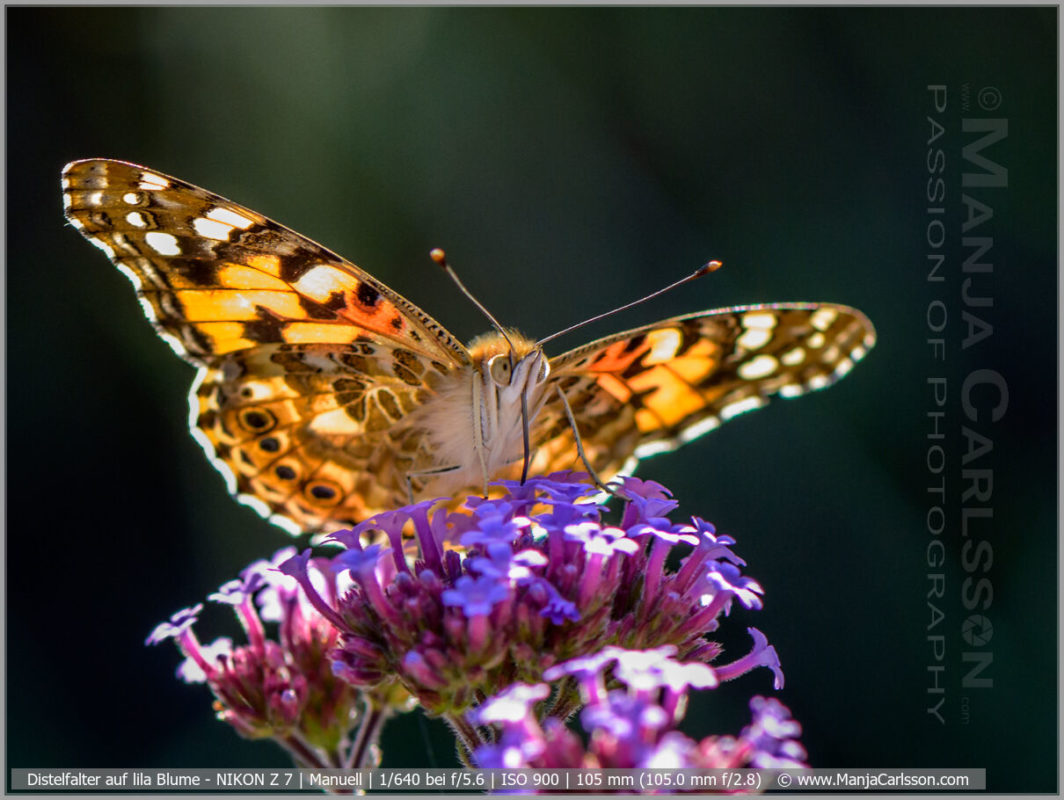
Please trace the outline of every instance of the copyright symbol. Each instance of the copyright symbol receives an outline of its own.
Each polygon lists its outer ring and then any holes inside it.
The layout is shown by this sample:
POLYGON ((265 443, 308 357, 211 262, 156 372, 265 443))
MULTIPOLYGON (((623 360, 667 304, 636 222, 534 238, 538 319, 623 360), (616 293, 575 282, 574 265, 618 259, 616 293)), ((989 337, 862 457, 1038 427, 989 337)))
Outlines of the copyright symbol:
POLYGON ((786 773, 781 773, 777 779, 778 784, 782 787, 786 788, 790 786, 792 782, 792 778, 790 774, 786 773))
POLYGON ((985 86, 978 92, 977 101, 980 107, 986 111, 992 111, 998 108, 1002 101, 1002 96, 1000 91, 994 86, 985 86))

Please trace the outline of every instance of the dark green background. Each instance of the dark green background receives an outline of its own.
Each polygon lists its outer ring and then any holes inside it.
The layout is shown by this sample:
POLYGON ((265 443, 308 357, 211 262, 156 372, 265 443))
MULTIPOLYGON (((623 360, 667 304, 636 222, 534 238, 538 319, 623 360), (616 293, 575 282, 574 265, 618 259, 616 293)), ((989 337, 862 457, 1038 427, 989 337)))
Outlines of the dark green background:
MULTIPOLYGON (((212 718, 207 692, 175 682, 176 651, 140 644, 155 623, 287 542, 287 536, 236 504, 187 432, 185 394, 194 373, 150 332, 126 279, 62 222, 58 172, 67 160, 98 155, 131 160, 194 182, 268 215, 346 255, 425 308, 463 340, 488 327, 426 258, 429 248, 443 245, 469 285, 497 317, 537 337, 658 288, 712 257, 726 262, 716 275, 560 342, 551 352, 668 315, 740 303, 815 299, 853 304, 876 322, 880 344, 849 378, 830 390, 741 418, 693 445, 644 464, 640 474, 671 486, 686 512, 705 516, 731 535, 768 594, 763 613, 734 613, 732 630, 759 626, 780 651, 789 683, 781 696, 804 726, 814 766, 987 767, 990 788, 1052 792, 1057 774, 1057 528, 1056 9, 938 9, 8 8, 7 291, 7 764, 16 767, 284 765, 285 757, 271 745, 243 742, 212 718), (994 439, 994 523, 983 530, 994 549, 990 689, 962 690, 960 517, 960 381, 977 367, 1000 370, 1011 389, 1007 417, 980 430, 994 439), (985 153, 1009 168, 1009 187, 980 194, 994 206, 992 272, 977 285, 994 298, 992 340, 961 353, 961 116, 986 117, 976 98, 985 85, 999 89, 1010 135, 985 153), (926 377, 949 377, 947 583, 944 727, 928 720, 927 578, 926 377), (942 288, 925 283, 928 84, 946 84, 947 282, 942 288), (930 358, 924 311, 939 296, 951 314, 947 363, 930 358)), ((736 732, 746 719, 745 697, 771 689, 764 670, 712 693, 692 706, 689 733, 736 732)), ((411 714, 385 732, 385 765, 448 765, 447 738, 411 714), (422 734, 437 737, 430 756, 422 734)), ((224 618, 205 637, 234 630, 224 618)))

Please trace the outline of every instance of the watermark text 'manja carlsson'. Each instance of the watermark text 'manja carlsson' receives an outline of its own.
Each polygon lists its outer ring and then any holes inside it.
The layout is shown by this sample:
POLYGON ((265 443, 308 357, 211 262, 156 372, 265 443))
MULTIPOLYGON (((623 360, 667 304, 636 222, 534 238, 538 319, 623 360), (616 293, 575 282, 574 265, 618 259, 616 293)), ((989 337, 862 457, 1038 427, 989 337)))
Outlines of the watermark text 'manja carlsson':
MULTIPOLYGON (((927 512, 926 516, 927 618, 927 716, 944 726, 951 717, 966 725, 971 720, 973 692, 993 688, 992 610, 993 602, 993 501, 994 487, 993 426, 1005 416, 1008 406, 1008 383, 996 369, 982 361, 993 336, 995 203, 999 205, 1008 186, 1008 170, 996 160, 1009 133, 1006 117, 973 115, 968 84, 961 86, 960 116, 952 109, 947 85, 927 85, 925 231, 927 304, 925 314, 928 351, 926 433, 927 512), (959 585, 950 586, 952 576, 959 575, 959 585)), ((988 86, 978 91, 978 110, 995 113, 1002 100, 997 88, 988 86)))

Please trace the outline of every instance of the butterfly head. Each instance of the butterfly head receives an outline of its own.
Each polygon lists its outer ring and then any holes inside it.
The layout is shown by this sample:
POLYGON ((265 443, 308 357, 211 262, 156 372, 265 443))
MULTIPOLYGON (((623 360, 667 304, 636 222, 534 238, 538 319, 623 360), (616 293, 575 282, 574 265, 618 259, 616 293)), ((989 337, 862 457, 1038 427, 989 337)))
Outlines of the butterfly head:
POLYGON ((493 332, 479 337, 470 344, 470 353, 484 384, 485 390, 500 397, 503 402, 519 399, 521 393, 533 392, 545 382, 549 374, 549 363, 541 347, 531 340, 510 329, 504 337, 501 333, 493 332))

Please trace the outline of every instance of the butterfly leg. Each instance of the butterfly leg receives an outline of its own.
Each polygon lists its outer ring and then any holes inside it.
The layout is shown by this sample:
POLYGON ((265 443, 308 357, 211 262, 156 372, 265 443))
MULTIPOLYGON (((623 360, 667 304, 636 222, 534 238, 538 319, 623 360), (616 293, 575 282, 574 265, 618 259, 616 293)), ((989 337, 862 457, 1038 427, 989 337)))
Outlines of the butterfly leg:
POLYGON ((525 484, 527 480, 532 455, 530 447, 530 431, 527 398, 527 393, 522 390, 521 397, 521 407, 524 459, 521 480, 521 485, 525 484))
POLYGON ((594 484, 602 491, 614 497, 616 493, 610 489, 599 477, 587 458, 583 448, 582 442, 577 425, 568 400, 560 386, 556 386, 557 390, 561 400, 571 428, 573 432, 575 442, 580 459, 586 468, 594 484))
POLYGON ((454 465, 452 466, 444 467, 405 473, 404 477, 408 491, 409 501, 412 506, 415 502, 414 492, 412 484, 412 478, 419 477, 430 476, 443 474, 460 469, 460 465, 454 465))

